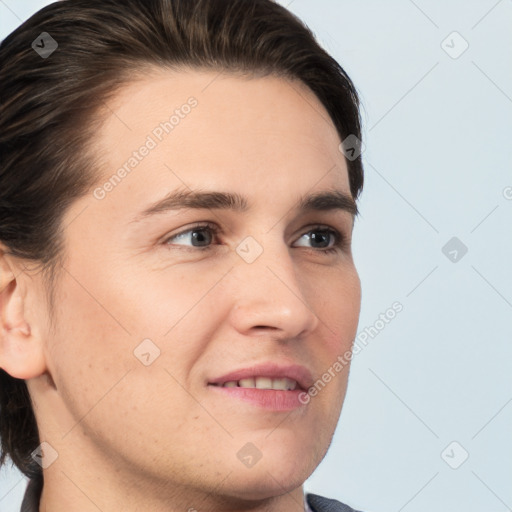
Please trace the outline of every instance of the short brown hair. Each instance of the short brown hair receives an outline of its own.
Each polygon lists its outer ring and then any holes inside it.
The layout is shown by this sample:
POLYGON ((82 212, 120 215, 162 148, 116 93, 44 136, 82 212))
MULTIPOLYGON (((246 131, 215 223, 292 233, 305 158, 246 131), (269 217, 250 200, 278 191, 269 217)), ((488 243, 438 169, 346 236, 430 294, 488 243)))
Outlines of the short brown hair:
MULTIPOLYGON (((328 112, 342 141, 351 134, 361 140, 359 100, 355 87, 341 66, 318 44, 309 28, 293 14, 272 0, 60 0, 41 9, 3 40, 0 47, 0 241, 12 255, 40 266, 46 281, 51 317, 55 279, 63 253, 62 216, 73 201, 89 191, 99 178, 97 167, 88 143, 98 122, 98 110, 119 87, 133 79, 135 71, 152 66, 167 68, 201 68, 246 74, 275 75, 303 82, 314 92, 328 112), (32 43, 48 37, 48 33, 58 46, 51 55, 39 55, 32 43)), ((0 368, 0 467, 8 455, 22 473, 31 478, 41 474, 41 468, 32 460, 31 453, 41 443, 26 381, 13 378, 0 368)), ((363 187, 363 169, 360 155, 347 161, 352 196, 356 200, 363 187)))

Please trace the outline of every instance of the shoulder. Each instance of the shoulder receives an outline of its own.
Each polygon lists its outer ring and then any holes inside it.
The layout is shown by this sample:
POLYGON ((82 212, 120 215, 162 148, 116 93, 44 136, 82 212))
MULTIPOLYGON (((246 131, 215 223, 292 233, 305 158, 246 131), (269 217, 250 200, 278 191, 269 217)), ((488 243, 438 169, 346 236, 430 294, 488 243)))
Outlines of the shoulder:
POLYGON ((311 507, 314 512, 363 512, 354 509, 347 505, 341 502, 334 499, 330 499, 316 494, 310 493, 306 493, 306 499, 308 503, 311 507))

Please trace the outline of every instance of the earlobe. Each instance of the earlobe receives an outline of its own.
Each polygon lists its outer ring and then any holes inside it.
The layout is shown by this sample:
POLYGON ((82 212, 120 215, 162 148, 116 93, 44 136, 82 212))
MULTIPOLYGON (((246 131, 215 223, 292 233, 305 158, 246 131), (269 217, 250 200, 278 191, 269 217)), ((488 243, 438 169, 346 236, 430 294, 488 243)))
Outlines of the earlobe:
POLYGON ((0 248, 0 367, 14 378, 23 379, 28 379, 36 377, 44 373, 46 369, 45 361, 41 342, 32 331, 31 327, 25 316, 24 307, 25 303, 19 283, 4 252, 0 248))

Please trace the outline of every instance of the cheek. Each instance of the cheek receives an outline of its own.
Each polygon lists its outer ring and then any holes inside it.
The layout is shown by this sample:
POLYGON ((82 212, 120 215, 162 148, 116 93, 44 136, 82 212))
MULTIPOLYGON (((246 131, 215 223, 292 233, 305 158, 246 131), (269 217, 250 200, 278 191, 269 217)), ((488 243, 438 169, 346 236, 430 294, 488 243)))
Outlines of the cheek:
MULTIPOLYGON (((177 279, 152 283, 142 279, 137 282, 137 273, 126 272, 127 279, 120 279, 113 275, 89 273, 95 277, 87 282, 85 270, 64 282, 57 300, 56 320, 58 325, 55 337, 49 340, 50 368, 58 390, 62 389, 66 405, 76 420, 91 411, 103 410, 110 397, 118 393, 125 381, 131 382, 134 386, 127 396, 111 403, 113 409, 122 412, 128 399, 135 404, 146 404, 148 396, 158 401, 154 389, 170 388, 168 396, 180 396, 181 387, 165 370, 169 371, 183 385, 195 358, 194 351, 200 351, 189 341, 200 337, 200 328, 194 320, 194 305, 208 288, 208 284, 198 281, 192 290, 188 286, 186 293, 180 293, 179 287, 185 288, 184 283, 177 279)), ((120 275, 123 269, 117 269, 116 276, 120 275)))
POLYGON ((205 305, 215 296, 215 287, 224 274, 205 261, 186 263, 182 260, 174 264, 167 254, 168 261, 164 261, 167 253, 163 249, 155 259, 158 263, 141 261, 135 264, 128 264, 123 267, 118 265, 116 273, 119 277, 103 290, 113 305, 112 309, 116 310, 115 316, 123 323, 133 339, 160 339, 165 344, 173 334, 184 330, 186 324, 188 329, 197 327, 197 316, 203 317, 205 305))
POLYGON ((350 353, 356 334, 359 320, 361 297, 361 289, 359 276, 353 267, 345 272, 340 272, 325 281, 324 293, 315 307, 315 311, 319 311, 324 341, 323 345, 324 351, 317 350, 319 362, 318 371, 320 372, 316 384, 317 394, 315 398, 323 410, 328 422, 336 423, 346 394, 349 372, 352 358, 350 353))
POLYGON ((86 279, 86 274, 70 273, 59 290, 59 295, 56 299, 56 332, 48 341, 50 361, 49 367, 58 390, 73 416, 78 419, 91 410, 124 373, 133 367, 136 360, 133 355, 134 338, 125 330, 126 323, 117 304, 112 301, 98 285, 98 275, 95 276, 95 281, 86 279))
POLYGON ((351 345, 355 337, 359 320, 361 301, 361 288, 360 279, 354 267, 343 272, 333 273, 324 282, 323 286, 317 281, 313 287, 316 304, 314 309, 325 329, 331 351, 338 352, 347 350, 351 345))
POLYGON ((342 327, 346 337, 348 335, 348 340, 351 344, 355 338, 360 315, 361 303, 361 285, 359 277, 355 269, 354 272, 350 273, 349 277, 344 283, 342 289, 342 297, 340 300, 339 314, 341 315, 342 323, 342 327))

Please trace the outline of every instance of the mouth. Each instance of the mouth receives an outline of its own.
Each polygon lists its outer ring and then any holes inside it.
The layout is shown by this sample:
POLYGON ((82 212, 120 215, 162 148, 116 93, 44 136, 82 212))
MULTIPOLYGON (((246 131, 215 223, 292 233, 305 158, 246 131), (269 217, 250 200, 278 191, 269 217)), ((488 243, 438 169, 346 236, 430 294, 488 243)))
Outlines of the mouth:
POLYGON ((208 385, 230 388, 241 388, 292 391, 296 390, 305 391, 313 385, 313 380, 312 373, 304 366, 296 364, 279 364, 274 361, 269 361, 232 371, 216 378, 209 379, 208 385))
POLYGON ((274 362, 268 362, 247 368, 233 371, 220 377, 210 380, 207 387, 214 392, 216 396, 243 401, 250 405, 272 411, 287 411, 306 406, 309 402, 309 396, 306 391, 313 383, 313 378, 311 373, 306 367, 294 364, 290 365, 279 365, 274 362))
POLYGON ((226 388, 234 388, 257 389, 264 390, 287 391, 299 390, 300 391, 305 391, 296 380, 285 377, 283 378, 274 378, 259 376, 255 377, 251 377, 238 380, 232 380, 216 383, 210 383, 209 385, 226 388))

